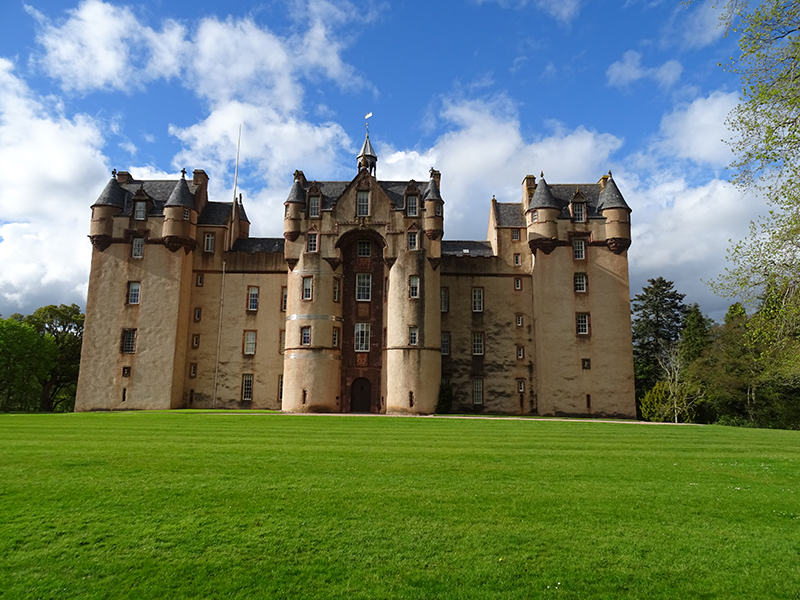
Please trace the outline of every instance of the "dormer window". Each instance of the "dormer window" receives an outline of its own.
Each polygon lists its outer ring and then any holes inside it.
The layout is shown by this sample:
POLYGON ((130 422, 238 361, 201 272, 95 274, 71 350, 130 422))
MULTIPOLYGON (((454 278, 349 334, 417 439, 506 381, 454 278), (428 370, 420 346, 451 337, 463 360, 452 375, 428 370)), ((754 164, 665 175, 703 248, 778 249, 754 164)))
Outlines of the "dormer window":
POLYGON ((142 201, 138 201, 134 203, 134 220, 146 220, 146 202, 142 201))
POLYGON ((585 214, 585 203, 573 203, 572 207, 573 211, 573 218, 575 222, 585 222, 586 219, 585 214))
POLYGON ((369 191, 357 191, 356 208, 356 217, 368 217, 370 212, 369 191))
POLYGON ((418 217, 418 197, 413 195, 407 196, 406 200, 407 212, 407 216, 412 217, 418 217))
POLYGON ((320 214, 320 196, 311 196, 309 199, 309 218, 319 218, 320 214))

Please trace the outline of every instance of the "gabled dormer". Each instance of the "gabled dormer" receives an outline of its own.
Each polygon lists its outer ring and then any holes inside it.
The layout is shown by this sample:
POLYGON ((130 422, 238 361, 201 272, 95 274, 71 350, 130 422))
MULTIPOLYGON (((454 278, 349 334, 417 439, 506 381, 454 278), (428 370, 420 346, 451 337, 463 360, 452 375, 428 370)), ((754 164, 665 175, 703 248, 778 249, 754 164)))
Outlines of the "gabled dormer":
POLYGON ((579 187, 576 190, 570 202, 569 208, 572 221, 578 223, 586 222, 587 218, 587 207, 586 200, 579 187))

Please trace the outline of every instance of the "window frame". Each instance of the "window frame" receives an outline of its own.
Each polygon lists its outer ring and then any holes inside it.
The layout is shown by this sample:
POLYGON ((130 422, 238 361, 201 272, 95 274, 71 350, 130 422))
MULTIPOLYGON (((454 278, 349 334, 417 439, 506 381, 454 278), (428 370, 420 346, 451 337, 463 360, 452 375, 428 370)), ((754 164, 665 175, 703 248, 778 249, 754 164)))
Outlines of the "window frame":
POLYGON ((183 220, 185 221, 189 221, 190 219, 191 214, 190 209, 186 208, 184 208, 183 213, 183 220))
POLYGON ((280 307, 280 312, 286 312, 287 308, 288 300, 288 286, 281 286, 280 307))
POLYGON ((409 326, 409 333, 408 342, 410 346, 419 346, 419 330, 418 326, 412 325, 414 326, 409 326))
POLYGON ((203 287, 204 283, 204 274, 202 273, 197 273, 196 275, 195 286, 198 287, 203 287))
POLYGON ((406 197, 406 215, 409 217, 419 217, 419 196, 411 194, 406 197), (413 204, 411 203, 413 198, 413 204))
POLYGON ((576 335, 581 336, 589 336, 591 333, 590 313, 576 313, 575 320, 575 329, 576 335))
POLYGON ((574 222, 586 222, 586 205, 581 202, 576 202, 572 204, 572 214, 574 222))
POLYGON ((243 335, 243 340, 242 353, 247 356, 252 356, 256 354, 257 344, 257 330, 244 330, 243 335))
POLYGON ((407 233, 407 247, 408 251, 419 251, 419 236, 417 231, 411 231, 407 233))
POLYGON ((127 286, 126 305, 139 305, 141 300, 141 281, 127 281, 127 286))
POLYGON ((358 240, 357 243, 356 253, 359 258, 371 257, 372 255, 371 251, 372 247, 372 244, 370 240, 358 240), (366 250, 366 254, 361 250, 365 248, 366 250))
POLYGON ((371 302, 372 274, 360 272, 361 273, 356 273, 356 302, 371 302), (367 283, 364 284, 365 278, 367 283))
POLYGON ((318 246, 319 237, 317 232, 308 232, 306 236, 306 252, 315 253, 319 251, 319 244, 318 246))
POLYGON ((515 315, 516 326, 518 327, 522 327, 523 325, 523 316, 522 314, 519 314, 515 315))
POLYGON ((474 356, 481 356, 485 355, 485 339, 484 332, 477 332, 473 331, 472 334, 471 354, 474 356))
POLYGON ((521 254, 516 252, 513 256, 513 262, 514 266, 521 266, 521 254))
POLYGON ((484 293, 484 287, 472 287, 471 290, 471 305, 473 313, 480 313, 484 312, 484 306, 485 302, 484 293))
POLYGON ((313 301, 313 276, 302 276, 301 297, 301 301, 313 301))
POLYGON ((192 349, 196 349, 200 347, 200 335, 198 334, 192 334, 192 349))
POLYGON ((485 393, 484 392, 484 377, 472 377, 472 404, 475 406, 483 406, 484 404, 485 393))
POLYGON ((578 272, 574 273, 573 282, 573 288, 575 293, 586 293, 588 290, 588 278, 586 272, 578 272))
POLYGON ((514 278, 514 287, 516 291, 521 291, 523 286, 522 285, 522 278, 518 277, 514 278))
POLYGON ((311 325, 304 325, 300 327, 300 346, 311 346, 311 325))
POLYGON ((259 299, 259 286, 248 286, 247 291, 247 312, 254 312, 258 311, 259 299))
POLYGON ((341 328, 337 327, 332 327, 332 348, 339 348, 341 341, 341 328))
POLYGON ((197 376, 197 363, 190 363, 189 366, 189 377, 192 378, 196 378, 197 376))
POLYGON ((525 391, 525 380, 521 379, 517 379, 517 392, 520 393, 524 393, 525 391))
POLYGON ((147 201, 135 201, 133 208, 133 219, 137 221, 143 221, 147 219, 147 201))
POLYGON ((512 241, 519 241, 520 239, 520 229, 518 228, 513 228, 511 232, 511 237, 512 241))
POLYGON ((574 238, 572 242, 573 256, 573 260, 586 260, 586 238, 574 238))
POLYGON ((142 259, 144 254, 145 238, 140 236, 132 237, 131 258, 138 259, 142 259))
POLYGON ((449 287, 440 287, 440 313, 448 313, 449 311, 450 298, 449 295, 449 287))
POLYGON ((356 195, 356 218, 365 218, 370 216, 371 209, 370 194, 369 190, 357 190, 356 195))
POLYGON ((320 218, 321 208, 321 197, 318 195, 313 195, 309 197, 309 212, 308 214, 309 218, 320 218))
POLYGON ((516 359, 521 360, 525 358, 525 350, 524 346, 517 346, 516 349, 516 359))
POLYGON ((202 318, 202 308, 200 307, 195 307, 193 311, 193 321, 196 322, 200 322, 202 318))
POLYGON ((421 294, 421 286, 420 275, 413 274, 408 276, 408 299, 419 299, 421 294))
POLYGON ((254 382, 255 384, 254 374, 250 373, 242 373, 241 396, 241 402, 252 402, 254 394, 254 382))
POLYGON ((125 354, 135 354, 138 336, 138 332, 136 328, 126 328, 122 330, 120 341, 120 353, 125 354))
POLYGON ((449 356, 451 351, 451 334, 447 331, 442 331, 441 334, 441 338, 440 347, 441 355, 445 356, 449 356))
POLYGON ((332 291, 333 300, 336 304, 341 302, 341 281, 339 277, 334 277, 333 280, 333 293, 332 291))
POLYGON ((204 232, 204 253, 208 253, 212 254, 215 253, 216 241, 215 243, 216 234, 212 232, 204 232))
POLYGON ((354 351, 358 353, 369 352, 371 343, 371 323, 354 323, 354 351))

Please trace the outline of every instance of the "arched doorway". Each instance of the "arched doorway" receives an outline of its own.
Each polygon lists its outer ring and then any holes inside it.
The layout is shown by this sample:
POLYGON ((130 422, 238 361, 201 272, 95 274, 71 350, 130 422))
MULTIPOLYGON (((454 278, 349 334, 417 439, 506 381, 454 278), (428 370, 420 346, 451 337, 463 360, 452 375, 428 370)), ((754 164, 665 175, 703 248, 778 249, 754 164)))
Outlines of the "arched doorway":
POLYGON ((354 380, 351 386, 350 403, 350 412, 355 413, 367 413, 371 412, 372 403, 371 382, 367 379, 362 377, 354 380))

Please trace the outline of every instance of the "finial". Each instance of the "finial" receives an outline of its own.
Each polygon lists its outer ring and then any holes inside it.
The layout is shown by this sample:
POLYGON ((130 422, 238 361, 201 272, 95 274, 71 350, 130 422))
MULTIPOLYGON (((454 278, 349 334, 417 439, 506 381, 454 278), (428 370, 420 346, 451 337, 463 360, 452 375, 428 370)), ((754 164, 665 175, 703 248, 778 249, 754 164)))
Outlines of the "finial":
POLYGON ((610 169, 609 168, 608 174, 610 178, 612 175, 612 173, 610 169))
POLYGON ((117 174, 117 172, 116 168, 114 168, 111 173, 113 178, 116 178, 117 174))
POLYGON ((182 178, 185 178, 185 176, 187 172, 185 168, 182 168, 181 170, 182 178))
POLYGON ((493 193, 492 200, 494 201, 496 200, 495 196, 493 193))
MULTIPOLYGON (((366 130, 366 136, 369 137, 369 124, 368 120, 365 124, 366 130)), ((365 119, 368 119, 372 117, 373 116, 373 112, 369 112, 366 116, 365 114, 365 119)))
POLYGON ((544 170, 540 171, 540 179, 543 179, 544 177, 543 171, 544 170))

